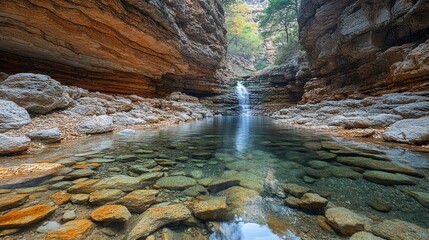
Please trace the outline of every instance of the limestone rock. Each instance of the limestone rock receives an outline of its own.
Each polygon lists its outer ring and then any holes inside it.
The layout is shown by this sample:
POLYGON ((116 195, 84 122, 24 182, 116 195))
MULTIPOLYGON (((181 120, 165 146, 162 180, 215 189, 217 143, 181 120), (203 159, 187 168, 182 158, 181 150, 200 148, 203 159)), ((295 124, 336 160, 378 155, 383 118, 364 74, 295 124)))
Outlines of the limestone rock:
POLYGON ((377 183, 385 185, 415 185, 416 181, 410 177, 406 175, 401 174, 397 173, 391 173, 380 171, 366 171, 363 173, 363 177, 368 180, 377 183))
POLYGON ((55 109, 68 107, 72 101, 70 97, 65 95, 60 83, 46 75, 26 73, 21 73, 10 76, 0 84, 0 98, 12 101, 24 108, 31 113, 45 114, 55 109))
POLYGON ((393 109, 393 111, 397 114, 402 116, 405 118, 419 118, 424 117, 429 115, 429 102, 414 102, 416 103, 411 103, 399 106, 393 109))
POLYGON ((113 122, 112 117, 105 115, 100 115, 102 116, 92 117, 94 118, 89 118, 80 122, 77 126, 77 131, 82 133, 91 134, 104 133, 113 131, 113 122))
POLYGON ((29 196, 28 194, 17 194, 15 195, 10 195, 2 196, 0 199, 0 211, 2 211, 17 207, 25 203, 27 200, 29 196))
POLYGON ((61 224, 57 223, 59 222, 51 221, 49 221, 42 224, 42 225, 38 227, 36 231, 40 233, 44 233, 56 230, 60 228, 61 224))
POLYGON ((106 205, 101 207, 100 207, 93 211, 90 215, 91 219, 97 222, 126 222, 131 216, 131 214, 125 206, 119 205, 106 205))
POLYGON ((417 143, 422 143, 429 142, 429 128, 426 126, 429 126, 429 117, 423 117, 416 119, 408 119, 399 121, 389 127, 385 133, 383 134, 383 138, 387 141, 391 141, 416 144, 417 143))
POLYGON ((56 209, 53 207, 46 204, 40 204, 42 205, 37 205, 25 208, 10 211, 0 216, 0 229, 4 229, 17 228, 24 227, 44 219, 53 213, 56 209))
POLYGON ((227 209, 226 197, 224 196, 220 196, 222 197, 213 197, 206 200, 200 201, 198 201, 192 205, 191 209, 195 216, 198 218, 206 221, 211 220, 211 221, 222 220, 221 216, 222 216, 227 209))
POLYGON ((64 221, 65 222, 73 220, 76 218, 76 212, 73 210, 66 210, 61 218, 63 222, 64 221))
POLYGON ((332 226, 335 230, 344 235, 350 236, 357 232, 364 231, 367 224, 372 221, 366 217, 361 216, 345 208, 341 207, 336 207, 332 208, 326 209, 325 216, 328 224, 332 226))
POLYGON ((192 178, 181 176, 174 176, 170 177, 164 177, 159 179, 156 183, 159 187, 168 189, 173 190, 183 190, 189 187, 193 186, 197 184, 196 180, 192 178))
POLYGON ((157 190, 136 190, 132 192, 131 192, 125 196, 116 201, 117 204, 123 205, 128 208, 131 212, 135 212, 140 213, 144 211, 157 201, 156 197, 159 193, 159 191, 157 190))
POLYGON ((407 240, 424 240, 429 239, 429 230, 426 229, 414 224, 396 219, 391 220, 385 220, 380 223, 376 224, 371 227, 371 232, 376 235, 385 239, 392 240, 396 239, 407 240))
POLYGON ((191 217, 192 215, 188 208, 182 204, 174 204, 176 205, 160 206, 152 206, 142 214, 140 216, 137 223, 127 236, 127 240, 135 240, 146 237, 161 227, 171 223, 179 222, 191 217))
POLYGON ((0 134, 0 142, 2 143, 0 146, 0 155, 5 154, 14 154, 25 151, 29 148, 30 143, 30 139, 24 136, 17 137, 9 136, 4 134, 0 134))
POLYGON ((62 205, 70 201, 71 196, 72 195, 66 192, 56 192, 50 196, 50 198, 54 203, 58 205, 62 205))
POLYGON ((125 194, 124 193, 124 192, 118 189, 101 189, 103 190, 98 190, 90 193, 89 198, 89 203, 91 204, 98 205, 102 205, 113 201, 118 199, 125 194))
POLYGON ((30 116, 26 110, 15 103, 11 101, 0 99, 0 133, 5 132, 12 129, 18 129, 23 126, 32 122, 30 116))
POLYGON ((27 134, 25 135, 28 137, 33 141, 38 141, 42 142, 51 143, 60 142, 61 140, 61 133, 59 129, 60 128, 53 128, 49 129, 37 131, 34 131, 27 134))
POLYGON ((47 234, 45 238, 45 240, 81 240, 86 239, 86 238, 91 232, 95 226, 96 225, 89 220, 85 219, 80 219, 82 220, 76 220, 70 221, 61 226, 58 230, 52 231, 47 234))

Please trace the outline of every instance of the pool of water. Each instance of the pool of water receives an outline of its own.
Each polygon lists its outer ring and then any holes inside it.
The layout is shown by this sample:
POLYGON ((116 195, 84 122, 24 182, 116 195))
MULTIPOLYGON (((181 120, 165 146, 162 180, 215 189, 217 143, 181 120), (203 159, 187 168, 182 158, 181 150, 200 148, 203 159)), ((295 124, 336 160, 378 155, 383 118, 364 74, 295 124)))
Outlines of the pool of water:
MULTIPOLYGON (((157 202, 190 202, 197 198, 223 194, 204 190, 210 180, 234 176, 240 178, 240 189, 249 189, 259 195, 234 211, 234 219, 224 220, 214 229, 214 233, 205 233, 207 239, 344 239, 347 238, 322 230, 317 223, 317 215, 324 215, 321 211, 305 212, 285 206, 282 185, 286 183, 294 183, 307 187, 329 200, 329 204, 344 207, 377 220, 388 219, 399 219, 413 223, 425 228, 429 228, 429 213, 422 205, 409 195, 407 191, 428 192, 429 154, 421 152, 347 140, 314 131, 280 125, 265 117, 244 116, 240 117, 216 117, 190 123, 154 130, 138 131, 134 134, 119 134, 95 136, 69 146, 59 146, 49 149, 44 153, 21 160, 9 157, 0 159, 0 166, 49 160, 68 163, 60 175, 30 183, 39 186, 50 185, 60 182, 69 182, 71 186, 76 179, 60 178, 69 176, 73 171, 72 164, 99 163, 92 173, 81 178, 103 179, 118 175, 126 175, 135 177, 147 172, 162 172, 166 176, 187 176, 196 180, 202 187, 198 193, 184 190, 179 191, 160 189, 157 202), (413 181, 413 185, 386 185, 367 180, 362 176, 368 167, 345 163, 341 159, 351 159, 360 157, 381 165, 387 162, 401 166, 405 165, 415 169, 420 177, 408 176, 413 181), (387 212, 382 212, 370 206, 370 201, 392 208, 387 212), (70 164, 70 158, 76 161, 70 164)), ((59 190, 49 190, 38 192, 39 198, 38 202, 49 201, 49 196, 59 190)), ((84 216, 93 208, 74 204, 67 208, 75 208, 84 216)), ((30 228, 16 235, 16 239, 33 233, 35 229, 30 228)), ((185 231, 189 226, 173 225, 175 231, 185 231)), ((1 188, 9 188, 30 187, 22 185, 5 185, 1 188)), ((117 230, 117 236, 125 235, 127 230, 117 230)), ((59 219, 59 213, 52 216, 52 220, 59 219)), ((159 188, 159 186, 149 186, 144 189, 159 188)))

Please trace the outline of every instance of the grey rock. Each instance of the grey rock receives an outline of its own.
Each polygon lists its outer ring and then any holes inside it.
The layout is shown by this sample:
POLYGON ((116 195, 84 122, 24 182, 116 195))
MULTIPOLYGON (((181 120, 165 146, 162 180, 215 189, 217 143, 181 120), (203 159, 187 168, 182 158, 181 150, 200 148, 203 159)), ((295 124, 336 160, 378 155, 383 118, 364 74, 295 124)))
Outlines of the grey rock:
POLYGON ((11 129, 18 129, 23 126, 32 122, 30 116, 26 110, 15 103, 14 102, 0 99, 0 133, 5 132, 11 129))
POLYGON ((391 220, 385 220, 382 222, 371 226, 371 232, 376 235, 383 238, 391 240, 401 239, 402 240, 425 240, 429 239, 429 230, 426 229, 414 224, 396 219, 391 220))
POLYGON ((22 152, 28 149, 30 144, 30 139, 24 136, 17 137, 9 136, 4 134, 0 134, 0 143, 1 141, 0 148, 0 155, 5 154, 14 154, 22 152))
POLYGON ((21 73, 10 76, 0 84, 0 98, 6 99, 16 103, 31 113, 37 113, 44 114, 56 109, 67 108, 73 100, 65 93, 60 83, 46 75, 26 73, 21 73))
POLYGON ((183 190, 189 187, 191 187, 197 184, 197 183, 195 179, 183 176, 175 176, 171 177, 164 177, 159 179, 156 183, 159 187, 168 189, 173 190, 183 190))
POLYGON ((410 143, 414 144, 419 143, 429 142, 429 117, 424 117, 416 119, 408 119, 399 121, 389 127, 383 135, 384 140, 389 141, 401 142, 406 143, 410 143))
POLYGON ((49 221, 45 222, 35 230, 40 233, 45 233, 51 231, 56 230, 60 228, 61 224, 55 221, 49 221))
POLYGON ((113 121, 111 117, 106 115, 102 115, 100 116, 99 116, 87 119, 80 122, 77 127, 77 131, 83 133, 89 134, 104 133, 113 131, 113 121))
POLYGON ((363 177, 369 181, 384 185, 415 185, 416 181, 410 177, 406 175, 398 173, 391 173, 380 171, 366 171, 363 173, 363 177))
POLYGON ((418 118, 426 116, 429 116, 429 102, 425 101, 426 102, 421 102, 411 103, 394 108, 393 110, 396 114, 400 115, 405 118, 418 118))
POLYGON ((74 220, 76 218, 76 214, 74 210, 66 210, 63 215, 61 219, 62 219, 62 221, 66 222, 72 220, 74 220))
POLYGON ((362 231, 357 233, 356 233, 351 236, 349 240, 383 240, 385 239, 376 236, 368 232, 362 231))
POLYGON ((335 208, 330 208, 326 210, 325 215, 327 223, 336 231, 344 235, 350 236, 357 232, 364 231, 368 227, 371 222, 369 218, 359 215, 355 213, 350 210, 343 207, 333 207, 335 208))
POLYGON ((60 142, 61 140, 61 133, 59 129, 60 128, 52 128, 50 129, 42 130, 38 131, 34 131, 27 134, 26 136, 30 138, 32 141, 36 141, 50 143, 60 142))

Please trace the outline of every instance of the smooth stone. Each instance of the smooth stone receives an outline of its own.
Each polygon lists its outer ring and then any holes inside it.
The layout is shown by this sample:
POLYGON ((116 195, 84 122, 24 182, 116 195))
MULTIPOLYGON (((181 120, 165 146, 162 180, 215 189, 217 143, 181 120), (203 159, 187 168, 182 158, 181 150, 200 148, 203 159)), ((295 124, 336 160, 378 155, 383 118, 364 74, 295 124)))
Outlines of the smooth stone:
POLYGON ((367 180, 376 183, 384 185, 415 185, 416 181, 406 175, 398 173, 391 173, 380 171, 366 171, 363 173, 363 177, 367 180))
POLYGON ((60 191, 62 192, 57 192, 51 195, 50 198, 56 205, 62 205, 70 201, 72 195, 66 192, 60 191))
POLYGON ((305 167, 304 170, 305 174, 306 174, 311 177, 318 179, 331 177, 332 175, 330 169, 314 169, 309 167, 305 167))
POLYGON ((376 235, 385 239, 389 239, 412 240, 425 240, 429 239, 429 230, 414 224, 396 219, 391 220, 385 220, 380 223, 371 226, 371 232, 376 235))
POLYGON ((93 117, 85 119, 78 123, 77 127, 77 131, 81 133, 90 134, 97 134, 101 133, 112 132, 113 130, 113 121, 112 117, 105 115, 101 115, 99 116, 93 117))
POLYGON ((101 190, 97 190, 93 192, 90 193, 89 198, 89 203, 95 205, 100 205, 108 203, 118 199, 124 195, 124 192, 118 189, 103 189, 101 190))
POLYGON ((324 230, 331 233, 335 233, 335 230, 326 222, 326 218, 323 216, 318 215, 316 218, 318 225, 324 230))
POLYGON ((24 136, 17 136, 19 137, 9 136, 4 134, 0 134, 0 142, 2 143, 0 146, 0 155, 7 154, 14 154, 22 152, 27 150, 29 147, 31 141, 28 137, 24 136))
POLYGON ((202 178, 204 179, 199 179, 197 180, 198 184, 199 184, 205 187, 208 187, 213 180, 212 178, 202 178))
POLYGON ((309 149, 311 150, 315 150, 315 151, 323 149, 322 148, 322 146, 320 142, 306 142, 305 144, 304 142, 304 147, 309 149))
POLYGON ((362 231, 360 232, 358 232, 352 235, 349 240, 383 240, 385 239, 376 236, 371 233, 362 231))
POLYGON ((86 162, 91 163, 109 163, 117 161, 115 160, 117 159, 101 158, 93 158, 91 159, 90 159, 86 162))
POLYGON ((89 177, 93 175, 94 173, 94 171, 90 169, 77 169, 79 170, 75 170, 66 175, 65 179, 75 179, 89 177))
POLYGON ((371 199, 368 203, 369 206, 374 209, 381 212, 390 212, 392 210, 392 206, 386 202, 380 199, 376 199, 371 199))
POLYGON ((288 196, 286 199, 285 197, 284 204, 287 206, 294 208, 299 208, 299 203, 300 199, 293 196, 288 196))
POLYGON ((70 199, 71 202, 75 204, 85 204, 87 203, 89 198, 89 194, 72 194, 71 198, 70 199))
POLYGON ((22 205, 28 200, 29 196, 28 194, 14 194, 12 195, 8 195, 0 198, 0 211, 2 211, 17 207, 22 205))
POLYGON ((116 160, 123 162, 129 162, 134 161, 139 159, 140 158, 136 155, 130 154, 126 154, 128 155, 121 155, 117 157, 116 156, 116 160))
POLYGON ((422 205, 424 207, 429 209, 429 193, 416 191, 407 190, 403 190, 403 192, 407 193, 409 195, 422 205))
POLYGON ((328 200, 324 198, 317 194, 313 193, 305 193, 300 199, 298 204, 300 208, 311 210, 320 209, 326 207, 327 203, 328 205, 328 200))
POLYGON ((21 128, 23 126, 31 123, 31 118, 27 111, 22 107, 21 107, 14 102, 1 99, 0 100, 0 133, 7 132, 8 130, 21 128))
POLYGON ((348 178, 354 180, 356 180, 360 178, 361 174, 356 172, 348 167, 331 166, 329 169, 329 170, 334 177, 341 178, 348 178))
POLYGON ((76 218, 76 214, 74 210, 66 210, 63 215, 61 219, 65 222, 73 220, 76 218))
POLYGON ((139 149, 135 151, 134 152, 134 153, 141 154, 153 154, 154 152, 153 150, 143 149, 139 149))
POLYGON ((366 227, 371 221, 369 218, 359 215, 355 213, 350 210, 343 207, 333 207, 335 208, 330 208, 326 210, 325 215, 327 223, 336 231, 346 236, 350 236, 357 232, 364 231, 366 227))
POLYGON ((316 151, 316 155, 318 159, 323 160, 327 160, 334 159, 337 155, 333 153, 326 151, 316 151))
POLYGON ((133 135, 137 132, 135 130, 131 129, 124 129, 120 131, 119 134, 120 135, 133 135))
POLYGON ((249 172, 240 172, 239 175, 240 182, 240 186, 254 190, 260 193, 261 193, 265 190, 264 187, 264 178, 258 176, 249 172))
POLYGON ((391 125, 386 131, 383 135, 384 141, 392 141, 413 144, 417 144, 422 143, 429 142, 429 116, 416 119, 407 119, 399 121, 391 125))
POLYGON ((159 179, 156 183, 159 187, 168 189, 173 190, 183 190, 189 187, 196 185, 197 183, 195 179, 183 176, 173 176, 171 177, 164 177, 159 179))
POLYGON ((48 186, 48 189, 51 190, 63 190, 68 188, 73 185, 73 183, 69 181, 62 181, 55 183, 48 186))
POLYGON ((209 159, 214 156, 213 155, 213 154, 209 152, 195 152, 192 154, 192 158, 193 157, 197 159, 209 159))
POLYGON ((147 209, 153 204, 157 202, 157 198, 156 198, 160 191, 156 190, 136 190, 132 192, 131 192, 125 196, 116 201, 117 204, 123 205, 128 208, 131 212, 134 212, 141 213, 147 209))
POLYGON ((207 189, 204 187, 200 185, 197 185, 193 186, 184 190, 184 194, 191 197, 196 197, 202 195, 207 195, 208 193, 207 189))
POLYGON ((304 194, 311 191, 311 189, 307 187, 301 186, 297 184, 292 183, 288 183, 283 185, 283 188, 285 192, 285 194, 289 194, 297 198, 301 198, 304 194))
POLYGON ((312 184, 316 182, 316 179, 312 178, 308 176, 304 176, 303 179, 304 182, 310 184, 312 184))
POLYGON ((311 168, 318 169, 325 169, 331 166, 332 165, 328 163, 323 161, 313 160, 314 161, 310 161, 307 163, 311 168))
POLYGON ((20 229, 3 229, 5 230, 0 230, 0 237, 2 237, 14 234, 20 231, 20 229))
POLYGON ((6 214, 0 215, 0 229, 21 228, 40 221, 44 219, 53 213, 57 209, 47 204, 40 204, 42 205, 37 205, 7 212, 6 214))
POLYGON ((239 216, 245 212, 252 211, 259 211, 258 204, 255 205, 255 202, 261 201, 261 197, 260 197, 259 193, 253 190, 245 188, 238 186, 234 186, 217 193, 218 196, 227 196, 228 210, 222 216, 218 216, 226 221, 233 220, 235 216, 239 216))
POLYGON ((213 221, 218 220, 222 220, 221 216, 222 216, 227 209, 226 197, 224 196, 220 196, 222 197, 212 197, 206 200, 195 202, 191 207, 193 214, 199 219, 206 221, 210 220, 213 221))
POLYGON ((36 131, 33 131, 25 135, 28 137, 33 141, 35 141, 47 143, 53 143, 60 142, 61 140, 61 133, 59 128, 53 128, 49 129, 36 131))
POLYGON ((217 178, 215 179, 209 184, 208 189, 209 192, 216 193, 224 190, 234 186, 239 186, 240 184, 240 180, 238 176, 231 176, 233 177, 221 178, 217 178))
POLYGON ((85 219, 80 219, 82 220, 75 220, 69 221, 64 224, 58 229, 54 231, 51 231, 46 235, 45 240, 82 240, 87 238, 91 233, 95 226, 96 225, 89 220, 85 219))
POLYGON ((150 169, 151 168, 157 167, 156 166, 159 164, 154 160, 147 160, 145 161, 141 164, 143 167, 150 169))
POLYGON ((45 222, 35 230, 40 233, 44 233, 56 230, 60 228, 61 224, 55 221, 49 221, 45 222))
POLYGON ((189 176, 196 179, 201 179, 203 176, 203 171, 199 170, 194 170, 190 172, 189 176))
POLYGON ((124 222, 128 221, 131 216, 131 214, 128 209, 124 206, 120 205, 107 205, 100 207, 93 211, 90 215, 90 216, 93 221, 100 222, 124 222))
POLYGON ((137 221, 137 223, 127 236, 127 240, 137 240, 141 238, 145 238, 158 229, 168 224, 182 221, 191 217, 192 215, 188 208, 182 204, 174 204, 176 205, 160 206, 153 206, 148 209, 141 215, 137 221))

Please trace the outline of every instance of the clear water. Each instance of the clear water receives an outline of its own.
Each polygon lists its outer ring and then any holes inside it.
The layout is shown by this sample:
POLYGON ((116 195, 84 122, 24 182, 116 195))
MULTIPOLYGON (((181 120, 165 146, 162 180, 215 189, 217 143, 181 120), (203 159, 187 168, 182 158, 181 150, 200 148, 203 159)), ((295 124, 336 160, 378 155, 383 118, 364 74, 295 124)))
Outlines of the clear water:
MULTIPOLYGON (((59 146, 39 155, 18 161, 13 158, 0 158, 0 166, 50 159, 61 159, 54 157, 60 155, 65 157, 78 156, 82 157, 81 163, 97 158, 115 159, 123 154, 133 154, 139 159, 131 162, 112 161, 101 165, 90 178, 104 178, 116 175, 138 175, 129 171, 132 165, 155 159, 167 159, 178 163, 174 166, 160 167, 159 170, 169 175, 189 175, 196 170, 200 173, 199 178, 219 178, 232 174, 243 178, 242 187, 257 190, 261 196, 258 200, 246 205, 238 220, 223 223, 216 233, 212 234, 210 239, 346 239, 323 230, 317 224, 316 217, 320 212, 305 213, 285 206, 279 188, 283 183, 294 183, 311 188, 315 192, 325 196, 332 204, 345 207, 374 219, 401 219, 429 228, 429 213, 422 205, 400 190, 408 190, 428 192, 429 188, 428 174, 429 162, 429 154, 399 148, 395 148, 351 141, 333 137, 310 130, 278 125, 269 118, 252 116, 216 117, 190 123, 154 130, 137 131, 135 135, 103 135, 84 140, 71 146, 59 146), (349 178, 350 171, 355 174, 362 170, 341 164, 335 160, 335 156, 371 157, 375 161, 388 161, 409 165, 424 174, 426 178, 414 178, 417 184, 412 186, 385 186, 365 180, 361 175, 356 179, 349 178), (336 169, 339 174, 331 174, 320 179, 313 177, 315 183, 306 183, 303 178, 318 168, 316 163, 323 165, 323 169, 336 169), (373 199, 381 199, 393 208, 387 213, 377 211, 368 206, 368 202, 373 199), (334 152, 333 158, 325 159, 321 156, 334 152), (115 172, 109 171, 114 167, 120 170, 115 172), (145 154, 138 150, 148 150, 145 154)), ((189 201, 191 197, 185 195, 184 191, 166 191, 161 194, 166 201, 175 202, 189 201)), ((56 191, 50 190, 40 194, 51 195, 56 191)), ((47 198, 40 197, 40 202, 47 198)), ((26 232, 34 232, 33 228, 26 232)))

